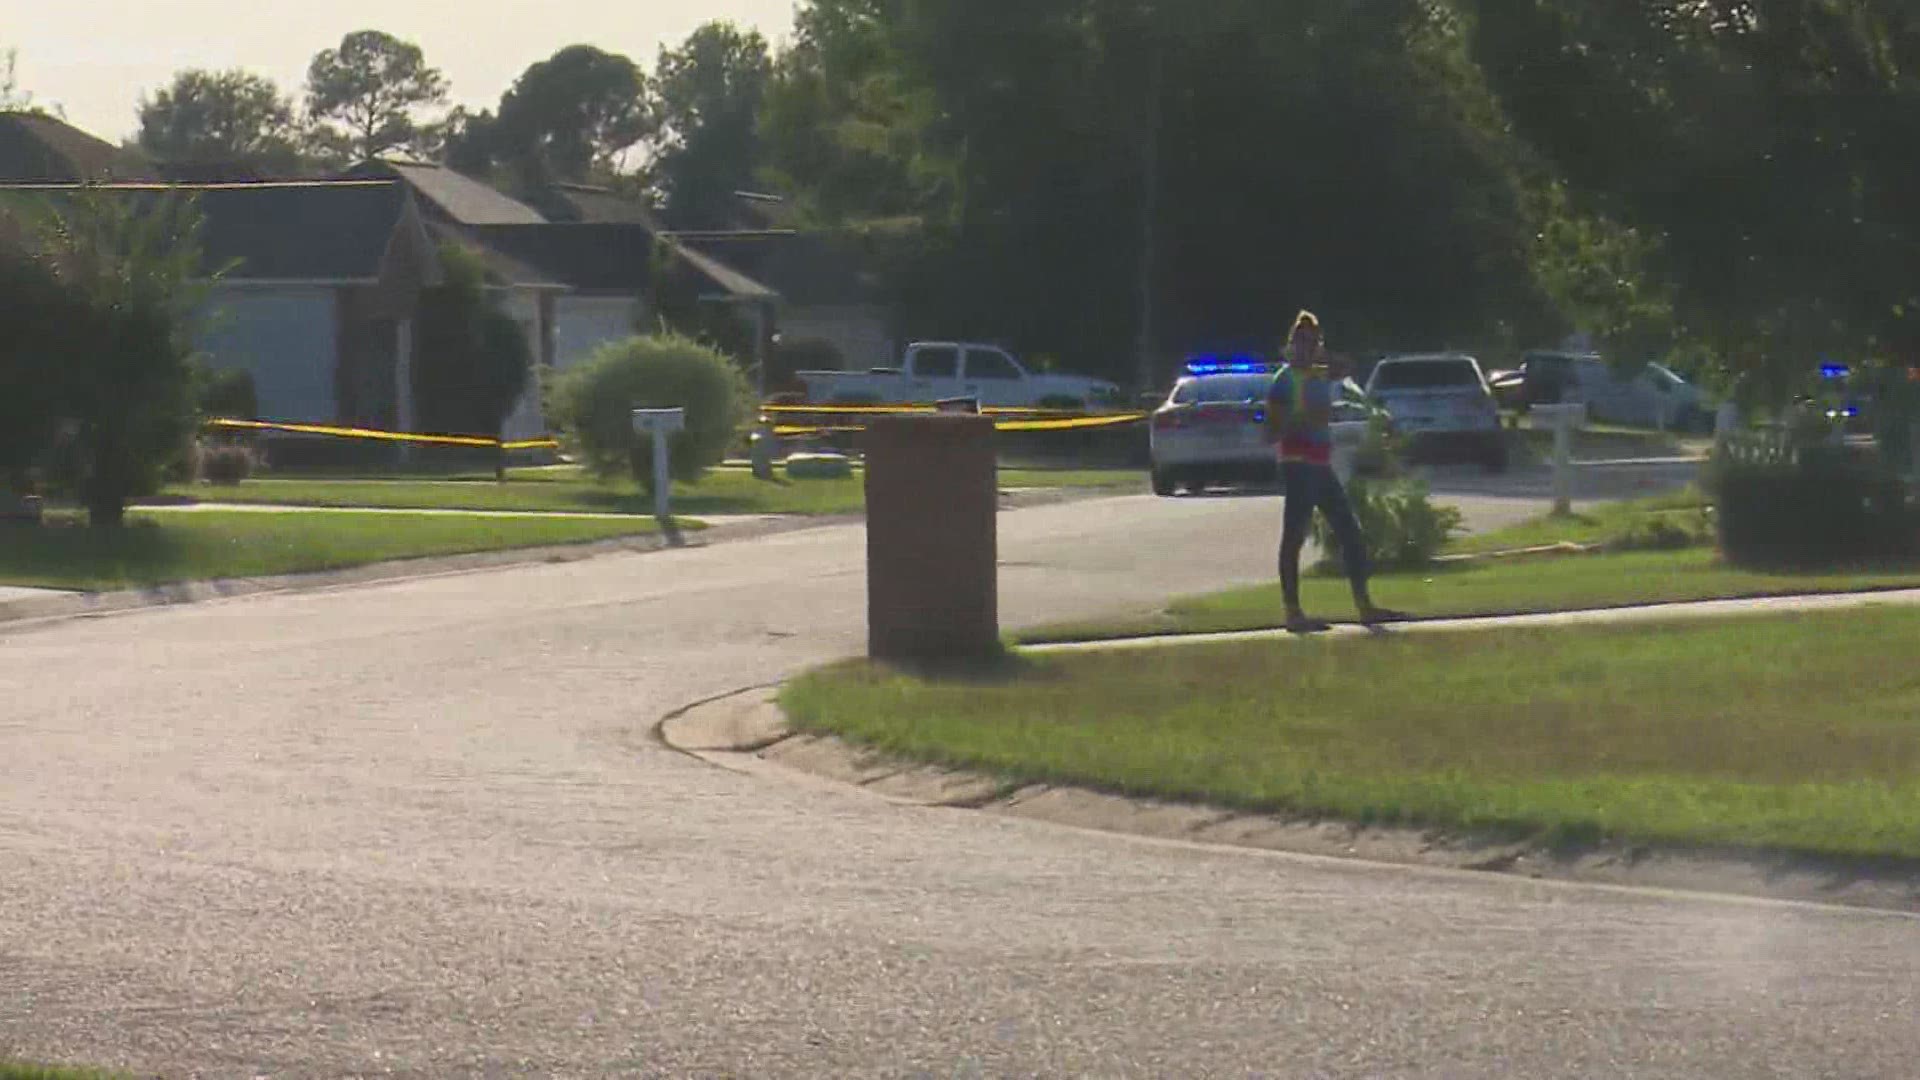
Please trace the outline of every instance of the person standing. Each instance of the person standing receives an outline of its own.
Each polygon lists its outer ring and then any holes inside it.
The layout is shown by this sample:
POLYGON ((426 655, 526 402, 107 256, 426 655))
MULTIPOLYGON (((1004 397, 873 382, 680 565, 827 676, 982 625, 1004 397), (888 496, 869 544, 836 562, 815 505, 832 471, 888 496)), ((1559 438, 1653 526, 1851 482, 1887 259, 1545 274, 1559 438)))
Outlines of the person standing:
POLYGON ((1347 359, 1327 353, 1320 321, 1311 311, 1300 312, 1289 336, 1286 359, 1269 388, 1267 407, 1267 436, 1279 455, 1285 492, 1279 564, 1288 629, 1301 633, 1328 629, 1328 624, 1309 617, 1302 607, 1299 591, 1300 561, 1315 509, 1324 515, 1336 538, 1361 622, 1370 625, 1399 620, 1405 615, 1378 606, 1371 599, 1366 545, 1343 486, 1332 466, 1332 410, 1339 383, 1349 376, 1347 359))

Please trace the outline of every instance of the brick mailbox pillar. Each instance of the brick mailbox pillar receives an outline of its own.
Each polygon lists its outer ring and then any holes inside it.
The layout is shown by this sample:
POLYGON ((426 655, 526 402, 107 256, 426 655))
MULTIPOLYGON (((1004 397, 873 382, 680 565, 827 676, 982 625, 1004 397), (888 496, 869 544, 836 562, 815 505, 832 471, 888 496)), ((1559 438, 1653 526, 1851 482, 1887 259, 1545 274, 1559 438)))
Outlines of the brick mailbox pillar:
POLYGON ((964 414, 877 417, 864 434, 868 551, 869 656, 879 660, 933 663, 991 657, 999 650, 997 598, 997 475, 993 420, 964 414))

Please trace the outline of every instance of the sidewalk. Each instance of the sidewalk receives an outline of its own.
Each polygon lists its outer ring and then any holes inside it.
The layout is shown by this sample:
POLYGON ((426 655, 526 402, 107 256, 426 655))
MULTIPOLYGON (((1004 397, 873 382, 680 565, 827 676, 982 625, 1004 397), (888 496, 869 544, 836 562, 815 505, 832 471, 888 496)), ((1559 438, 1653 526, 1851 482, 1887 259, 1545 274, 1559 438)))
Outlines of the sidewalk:
POLYGON ((1035 653, 1065 653, 1240 642, 1296 640, 1314 638, 1505 629, 1553 628, 1571 626, 1635 624, 1854 609, 1872 606, 1920 606, 1920 588, 1877 592, 1822 594, 1688 602, 1501 616, 1418 619, 1374 628, 1345 623, 1323 633, 1302 636, 1280 629, 1194 634, 1177 634, 1083 642, 1021 645, 1019 651, 1035 653))

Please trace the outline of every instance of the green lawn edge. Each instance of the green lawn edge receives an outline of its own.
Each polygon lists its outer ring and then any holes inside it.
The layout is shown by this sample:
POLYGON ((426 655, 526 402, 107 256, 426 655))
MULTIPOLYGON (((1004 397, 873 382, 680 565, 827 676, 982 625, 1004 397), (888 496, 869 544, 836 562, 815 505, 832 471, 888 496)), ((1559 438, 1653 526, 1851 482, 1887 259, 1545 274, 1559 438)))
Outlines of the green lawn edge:
POLYGON ((134 511, 123 529, 99 530, 58 518, 51 525, 0 525, 0 585, 99 592, 153 587, 196 581, 265 577, 349 569, 385 562, 577 546, 660 534, 659 524, 651 519, 626 520, 506 518, 430 514, 325 512, 201 511, 179 512, 134 511))
POLYGON ((1749 616, 1711 623, 1391 636, 1387 639, 1189 645, 1173 650, 1028 655, 972 681, 927 679, 860 661, 809 672, 781 689, 781 703, 797 732, 834 736, 896 758, 988 774, 1008 787, 1043 784, 1294 819, 1445 831, 1566 851, 1606 844, 1826 860, 1920 871, 1920 673, 1870 679, 1885 658, 1841 653, 1871 640, 1908 640, 1920 627, 1920 610, 1890 608, 1843 616, 1749 616), (1532 677, 1564 669, 1571 692, 1510 687, 1498 706, 1449 707, 1449 693, 1493 686, 1506 663, 1532 677), (1616 713, 1582 707, 1578 697, 1636 673, 1667 685, 1643 700, 1617 689, 1616 713), (1372 740, 1356 757, 1417 760, 1371 770, 1316 756, 1323 745, 1361 741, 1372 740), (1422 653, 1449 655, 1482 648, 1479 666, 1420 668, 1422 653), (1278 672, 1265 699, 1216 692, 1278 672), (1554 765, 1531 773, 1510 763, 1536 751, 1554 765), (1802 702, 1778 692, 1807 681, 1802 702))

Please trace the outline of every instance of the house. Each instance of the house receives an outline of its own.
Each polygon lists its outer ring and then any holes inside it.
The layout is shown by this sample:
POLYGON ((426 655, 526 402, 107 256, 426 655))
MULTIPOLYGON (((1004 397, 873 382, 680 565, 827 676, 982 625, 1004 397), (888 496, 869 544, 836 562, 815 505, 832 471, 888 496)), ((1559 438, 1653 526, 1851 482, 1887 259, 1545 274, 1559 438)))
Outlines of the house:
MULTIPOLYGON (((440 263, 408 190, 391 182, 286 182, 226 185, 104 184, 89 190, 134 201, 184 196, 195 200, 202 215, 203 264, 214 283, 197 344, 213 365, 250 371, 263 417, 289 422, 338 423, 404 429, 410 421, 409 363, 413 314, 420 291, 441 281, 440 263)), ((73 185, 0 188, 10 196, 58 200, 79 189, 73 185)))
MULTIPOLYGON (((503 305, 526 328, 533 353, 542 366, 560 371, 581 361, 605 343, 627 339, 648 325, 652 315, 648 301, 660 232, 641 204, 586 185, 553 185, 539 202, 557 219, 486 184, 444 166, 410 161, 381 160, 364 163, 343 174, 346 179, 387 179, 405 184, 417 198, 430 236, 436 244, 455 243, 477 254, 487 268, 490 286, 500 292, 503 305)), ((695 254, 681 259, 703 293, 732 304, 761 305, 775 299, 769 290, 705 256, 695 254)), ((545 431, 536 384, 506 425, 509 439, 536 435, 545 431)))
MULTIPOLYGON (((419 294, 443 281, 441 250, 452 243, 477 255, 502 305, 522 325, 537 364, 561 370, 650 324, 667 296, 745 313, 751 340, 734 343, 763 358, 778 329, 827 344, 844 363, 878 364, 892 353, 870 282, 805 237, 776 230, 681 237, 661 229, 645 202, 610 189, 581 184, 549 184, 524 202, 451 168, 411 161, 371 161, 324 180, 270 180, 238 167, 196 166, 186 171, 158 166, 48 116, 0 113, 0 190, 56 198, 80 185, 138 200, 173 193, 196 198, 204 215, 207 271, 216 281, 201 344, 216 365, 251 371, 263 419, 414 431, 410 373, 419 294), (761 281, 761 273, 779 276, 782 287, 761 281)), ((506 425, 509 438, 545 433, 536 388, 523 399, 506 425)))
MULTIPOLYGON (((771 332, 777 332, 784 351, 815 357, 833 357, 835 366, 854 370, 884 365, 897 358, 897 336, 892 309, 878 275, 852 244, 833 234, 799 228, 791 205, 775 194, 735 192, 740 210, 734 228, 703 232, 666 230, 642 201, 605 187, 580 184, 551 184, 529 200, 553 221, 620 222, 642 225, 671 240, 710 275, 715 265, 735 271, 745 282, 772 294, 767 320, 771 332)), ((734 289, 732 295, 743 301, 751 290, 734 289)))
POLYGON ((52 184, 115 180, 151 179, 152 166, 139 154, 122 149, 42 112, 0 112, 0 182, 52 184))

